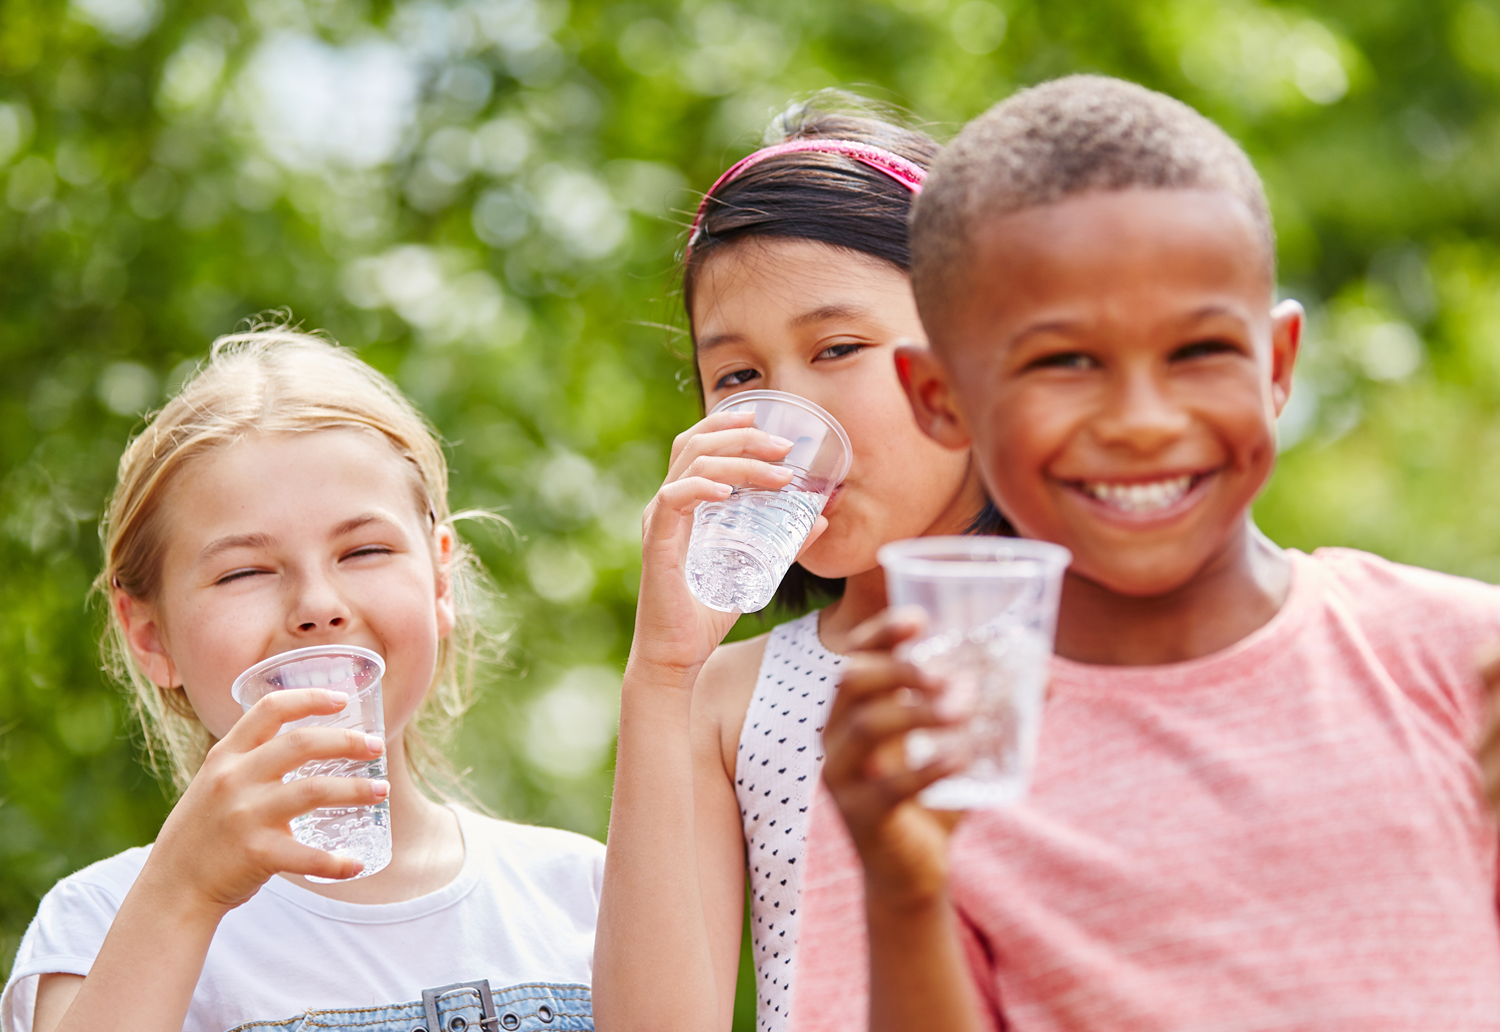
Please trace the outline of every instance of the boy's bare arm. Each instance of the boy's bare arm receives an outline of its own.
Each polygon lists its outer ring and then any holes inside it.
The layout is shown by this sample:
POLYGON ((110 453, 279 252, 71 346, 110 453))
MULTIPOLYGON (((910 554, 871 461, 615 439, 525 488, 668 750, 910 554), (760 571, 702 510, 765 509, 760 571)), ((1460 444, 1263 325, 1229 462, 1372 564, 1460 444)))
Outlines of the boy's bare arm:
POLYGON ((964 767, 965 757, 947 757, 916 771, 906 769, 902 741, 907 730, 944 724, 931 707, 931 693, 938 686, 909 664, 897 661, 891 650, 920 631, 920 614, 887 610, 855 631, 856 655, 852 658, 824 732, 826 762, 823 775, 844 817, 864 867, 870 946, 870 1032, 891 1032, 920 1028, 979 1032, 986 1027, 960 939, 958 921, 948 895, 947 840, 960 815, 929 811, 916 804, 915 795, 929 784, 964 767))

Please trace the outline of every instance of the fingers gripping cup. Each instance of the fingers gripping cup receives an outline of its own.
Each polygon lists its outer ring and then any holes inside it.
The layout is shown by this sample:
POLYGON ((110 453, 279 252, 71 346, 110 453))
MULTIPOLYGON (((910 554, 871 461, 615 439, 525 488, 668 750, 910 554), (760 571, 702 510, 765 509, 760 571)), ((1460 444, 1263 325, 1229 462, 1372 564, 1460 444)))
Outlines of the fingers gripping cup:
MULTIPOLYGON (((333 715, 307 717, 283 725, 278 734, 309 726, 353 729, 385 738, 380 684, 385 668, 381 656, 369 650, 352 646, 318 646, 294 650, 271 657, 247 669, 233 683, 231 695, 247 710, 271 691, 315 687, 343 693, 349 698, 343 710, 333 715)), ((392 848, 388 799, 373 805, 343 808, 320 808, 292 819, 291 831, 299 843, 364 862, 358 879, 376 873, 390 863, 392 848)), ((316 776, 360 777, 383 780, 387 774, 385 754, 369 761, 338 759, 312 761, 285 776, 284 781, 316 776)), ((322 882, 334 880, 308 876, 309 881, 322 882)))
POLYGON ((734 395, 715 406, 711 413, 753 411, 756 428, 794 442, 790 452, 778 463, 794 470, 791 482, 779 491, 740 486, 723 502, 703 502, 697 507, 686 563, 687 582, 694 596, 713 610, 755 612, 767 606, 829 498, 847 474, 853 458, 847 433, 829 413, 806 399, 779 391, 757 390, 734 395))
POLYGON ((923 766, 944 754, 972 756, 968 769, 929 785, 918 798, 934 809, 969 809, 1007 804, 1025 795, 1033 766, 1054 639, 1063 572, 1072 558, 1067 550, 1054 544, 1014 538, 934 537, 890 543, 876 554, 885 571, 891 605, 919 605, 928 616, 924 637, 906 646, 911 662, 946 682, 936 704, 940 714, 968 718, 952 728, 912 730, 906 737, 907 762, 912 768, 923 766))

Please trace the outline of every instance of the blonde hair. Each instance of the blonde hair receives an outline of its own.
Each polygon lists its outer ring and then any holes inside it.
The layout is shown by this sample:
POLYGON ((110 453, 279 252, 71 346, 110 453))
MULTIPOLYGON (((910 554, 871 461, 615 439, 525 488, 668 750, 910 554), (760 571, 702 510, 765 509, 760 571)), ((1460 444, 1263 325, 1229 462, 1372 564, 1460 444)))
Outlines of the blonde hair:
MULTIPOLYGON (((450 525, 447 463, 435 431, 392 382, 347 350, 320 337, 285 326, 257 327, 216 339, 206 362, 126 447, 102 524, 104 565, 94 589, 109 597, 114 590, 149 603, 157 598, 165 541, 162 500, 172 482, 197 458, 252 435, 353 428, 377 432, 411 468, 415 504, 437 526, 450 525)), ((472 551, 457 541, 450 569, 457 617, 455 628, 440 645, 434 677, 417 716, 407 727, 402 738, 414 773, 432 789, 436 782, 457 786, 458 774, 438 750, 471 702, 477 668, 498 642, 479 618, 490 593, 472 551)), ((151 766, 183 791, 215 741, 193 710, 182 688, 161 688, 152 682, 134 660, 115 606, 111 605, 102 645, 107 670, 130 689, 151 766)))

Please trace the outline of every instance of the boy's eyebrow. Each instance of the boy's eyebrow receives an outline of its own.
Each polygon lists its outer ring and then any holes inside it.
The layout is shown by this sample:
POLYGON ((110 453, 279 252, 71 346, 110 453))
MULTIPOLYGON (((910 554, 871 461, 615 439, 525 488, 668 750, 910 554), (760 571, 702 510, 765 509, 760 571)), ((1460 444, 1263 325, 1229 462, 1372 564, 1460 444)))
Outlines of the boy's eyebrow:
POLYGON ((1194 322, 1215 316, 1227 316, 1241 321, 1245 321, 1245 314, 1230 305, 1222 303, 1211 303, 1201 307, 1190 314, 1184 322, 1194 322))
POLYGON ((1009 338, 1008 345, 1015 345, 1032 336, 1050 333, 1066 334, 1073 332, 1083 320, 1053 319, 1027 326, 1009 338))
MULTIPOLYGON (((1077 329, 1083 320, 1057 318, 1029 325, 1012 336, 1007 343, 1014 345, 1031 336, 1049 333, 1067 334, 1077 329)), ((1225 316, 1241 322, 1245 321, 1245 314, 1229 304, 1215 302, 1207 304, 1191 312, 1182 319, 1182 324, 1188 325, 1217 316, 1225 316)))

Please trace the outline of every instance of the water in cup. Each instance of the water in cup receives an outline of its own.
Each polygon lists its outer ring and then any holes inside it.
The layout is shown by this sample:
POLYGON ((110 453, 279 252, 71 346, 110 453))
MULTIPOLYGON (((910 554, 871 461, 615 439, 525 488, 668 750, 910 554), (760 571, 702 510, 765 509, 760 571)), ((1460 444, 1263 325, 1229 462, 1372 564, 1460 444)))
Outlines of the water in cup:
POLYGON ((1026 627, 988 625, 967 633, 955 632, 926 639, 909 649, 912 662, 946 682, 936 708, 946 716, 965 718, 960 725, 937 729, 915 729, 906 736, 907 763, 913 768, 923 766, 943 755, 961 754, 971 757, 968 768, 927 788, 920 800, 932 808, 961 810, 1013 802, 1025 794, 1035 756, 1052 645, 1046 635, 1026 627))
POLYGON ((911 662, 945 683, 935 705, 940 713, 961 721, 945 728, 912 730, 906 737, 906 758, 913 769, 947 754, 969 757, 966 769, 924 788, 919 801, 934 809, 969 809, 1013 803, 1026 793, 1036 755, 1063 573, 1071 557, 1067 550, 1053 544, 1013 538, 937 537, 896 542, 882 547, 877 556, 885 571, 892 605, 918 605, 928 617, 924 636, 902 648, 911 662))
POLYGON ((849 469, 853 453, 846 433, 833 417, 811 401, 783 392, 763 390, 732 394, 711 411, 753 411, 757 428, 794 442, 780 464, 793 470, 792 482, 778 492, 742 485, 723 501, 701 503, 696 510, 686 563, 688 589, 706 606, 724 612, 754 612, 765 607, 800 550, 816 520, 849 469))
MULTIPOLYGON (((385 737, 380 688, 385 664, 375 652, 352 646, 318 646, 280 654, 253 666, 237 679, 231 693, 247 710, 270 690, 318 687, 342 692, 349 698, 343 710, 333 715, 309 717, 283 725, 279 733, 305 726, 346 728, 385 737)), ((292 834, 299 843, 359 860, 365 865, 356 879, 374 874, 389 864, 392 854, 388 798, 372 805, 342 808, 320 808, 291 819, 292 834)), ((284 777, 284 781, 316 776, 387 778, 385 754, 366 762, 344 759, 310 761, 284 777)), ((310 881, 323 882, 336 880, 307 876, 310 881)))
POLYGON ((724 611, 754 612, 767 606, 828 499, 825 495, 793 489, 778 491, 739 489, 723 502, 701 504, 695 512, 692 543, 687 559, 686 576, 694 595, 711 608, 724 611))

